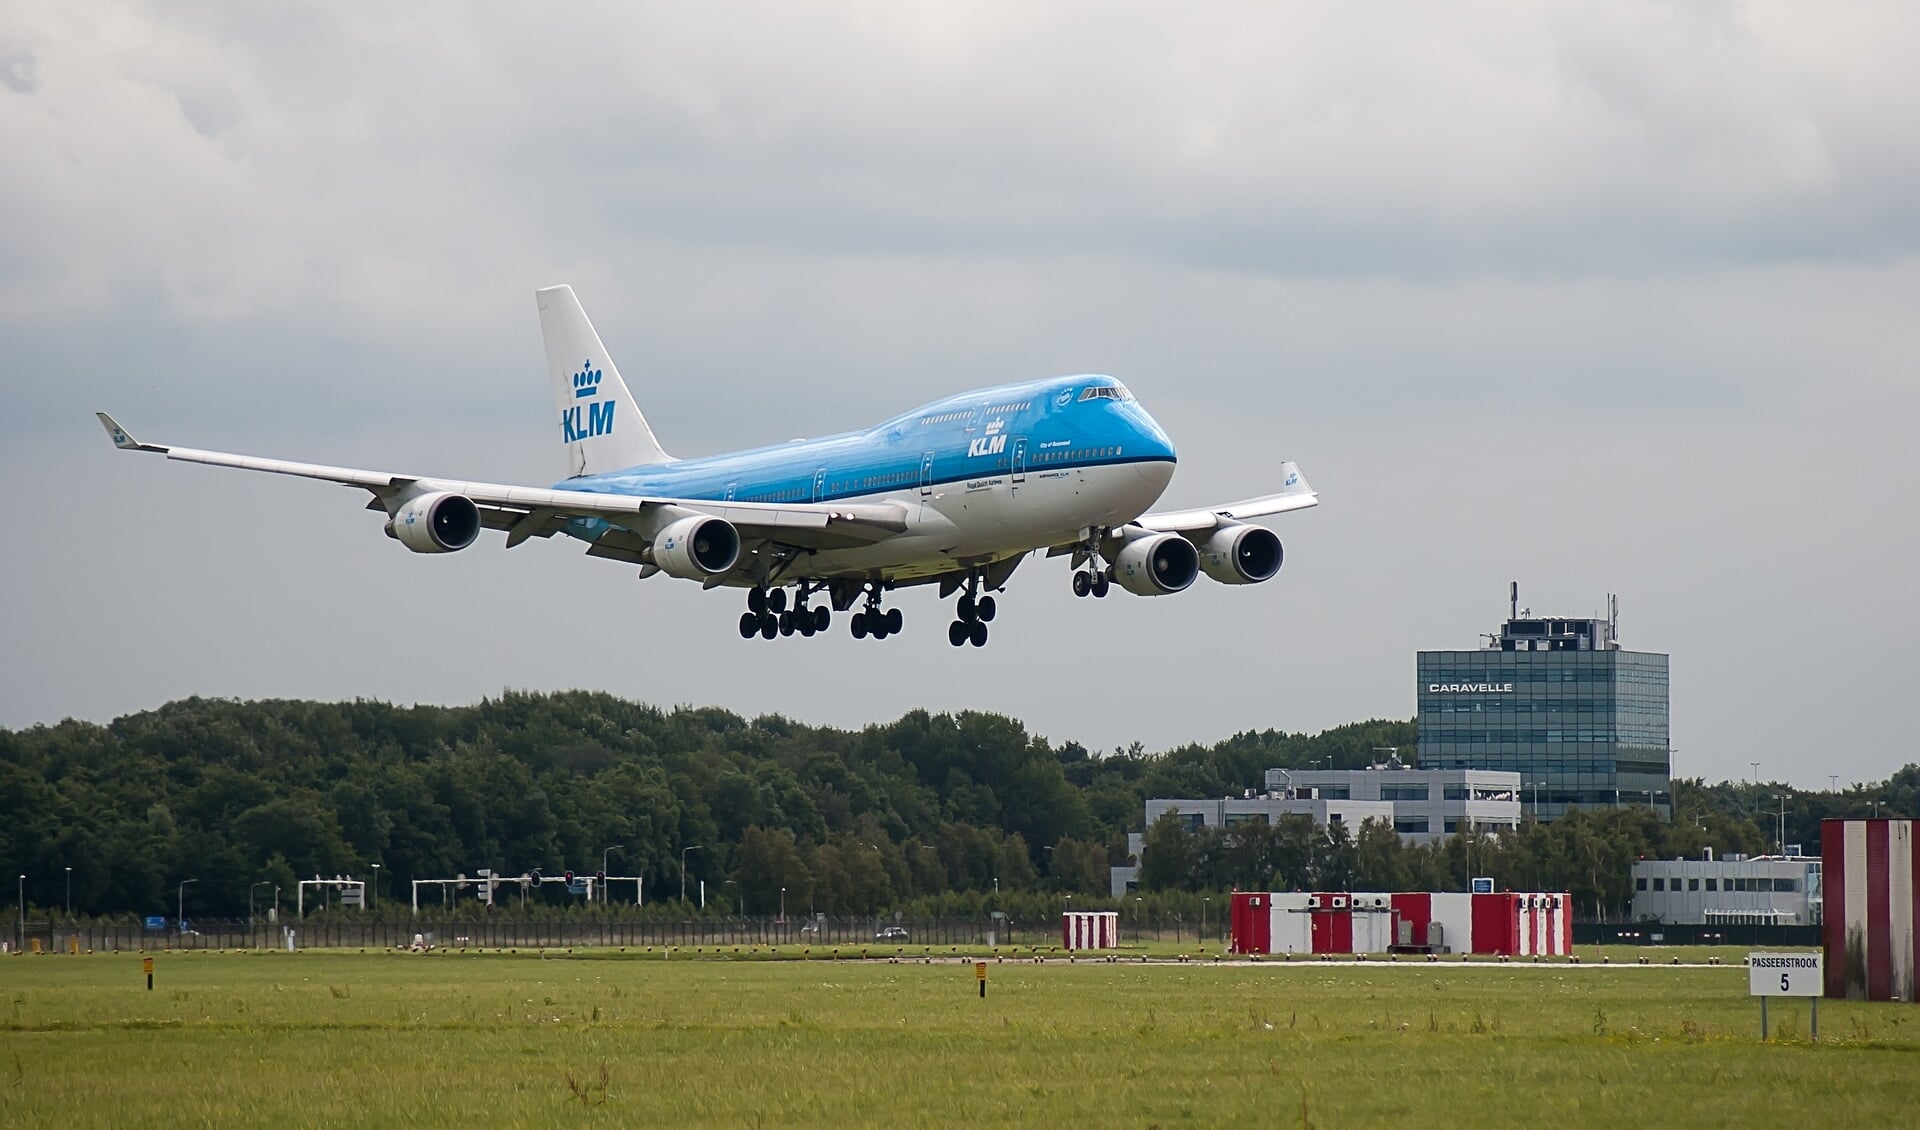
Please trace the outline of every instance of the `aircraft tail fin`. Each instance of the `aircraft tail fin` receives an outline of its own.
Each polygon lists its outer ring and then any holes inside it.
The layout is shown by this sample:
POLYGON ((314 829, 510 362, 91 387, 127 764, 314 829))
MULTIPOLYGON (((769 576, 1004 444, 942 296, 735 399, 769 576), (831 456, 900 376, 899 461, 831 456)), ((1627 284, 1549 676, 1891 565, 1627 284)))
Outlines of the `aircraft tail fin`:
POLYGON ((661 448, 570 286, 561 285, 535 290, 546 357, 556 399, 563 442, 567 450, 569 478, 672 461, 661 448))

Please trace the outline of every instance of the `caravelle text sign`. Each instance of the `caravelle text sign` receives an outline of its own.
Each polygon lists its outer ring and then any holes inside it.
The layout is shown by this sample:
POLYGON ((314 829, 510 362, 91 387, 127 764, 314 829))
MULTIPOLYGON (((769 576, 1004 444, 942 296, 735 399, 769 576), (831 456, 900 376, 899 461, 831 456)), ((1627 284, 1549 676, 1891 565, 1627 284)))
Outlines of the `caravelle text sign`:
POLYGON ((1769 953, 1756 952, 1750 954, 1748 959, 1750 996, 1779 996, 1818 997, 1824 992, 1823 955, 1818 952, 1769 953))
POLYGON ((1428 693, 1481 693, 1494 694, 1514 692, 1514 683, 1428 683, 1427 688, 1428 693))

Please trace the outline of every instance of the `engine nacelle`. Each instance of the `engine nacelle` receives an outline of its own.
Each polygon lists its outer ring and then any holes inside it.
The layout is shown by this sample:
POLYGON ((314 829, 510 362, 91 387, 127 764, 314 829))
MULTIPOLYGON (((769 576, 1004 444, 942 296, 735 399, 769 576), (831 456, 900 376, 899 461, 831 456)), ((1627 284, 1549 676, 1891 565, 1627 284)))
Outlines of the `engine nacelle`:
POLYGON ((1195 581, 1200 569, 1198 552, 1186 538, 1174 533, 1160 533, 1137 538, 1123 546, 1114 559, 1114 581, 1129 592, 1141 596, 1166 595, 1183 591, 1195 581))
POLYGON ((386 527, 388 534, 415 553, 441 553, 464 549, 475 541, 482 525, 480 513, 474 502, 465 496, 448 492, 437 492, 420 495, 410 499, 394 512, 386 527))
POLYGON ((738 561, 741 550, 741 540, 736 528, 724 519, 697 515, 680 519, 666 526, 655 537, 651 547, 653 563, 670 576, 703 581, 731 570, 738 561))
POLYGON ((1202 569, 1213 580, 1227 584, 1252 584, 1269 580, 1280 570, 1283 560, 1283 547, 1277 535, 1267 528, 1253 525, 1234 525, 1217 530, 1198 549, 1202 569))

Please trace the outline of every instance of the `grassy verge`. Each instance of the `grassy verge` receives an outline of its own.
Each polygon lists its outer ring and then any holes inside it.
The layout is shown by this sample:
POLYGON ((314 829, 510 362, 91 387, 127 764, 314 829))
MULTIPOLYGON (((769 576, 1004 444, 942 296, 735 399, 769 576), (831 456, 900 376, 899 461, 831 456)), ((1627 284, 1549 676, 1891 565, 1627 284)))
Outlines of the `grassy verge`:
POLYGON ((1027 1125, 1406 1124, 1540 1125, 1541 1120, 1709 1125, 1904 1123, 1914 1106, 1920 1014, 1913 1006, 1823 1002, 1819 1045, 1808 1042, 1805 1004, 1775 1008, 1776 1043, 1762 1044, 1741 968, 1617 969, 1271 964, 1258 967, 1012 962, 989 965, 989 998, 980 1000, 971 967, 952 964, 563 959, 563 955, 213 954, 160 956, 154 993, 145 992, 137 956, 0 959, 5 1051, 0 1057, 0 1120, 9 1125, 579 1125, 1027 1125))

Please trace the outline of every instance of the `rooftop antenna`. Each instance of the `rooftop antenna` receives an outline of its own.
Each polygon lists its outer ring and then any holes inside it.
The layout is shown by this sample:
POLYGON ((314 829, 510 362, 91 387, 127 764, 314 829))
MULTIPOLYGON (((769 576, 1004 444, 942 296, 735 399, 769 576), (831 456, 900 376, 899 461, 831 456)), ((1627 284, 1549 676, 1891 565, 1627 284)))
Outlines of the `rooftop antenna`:
POLYGON ((1518 593, 1518 585, 1517 580, 1510 582, 1510 619, 1519 619, 1518 593))

